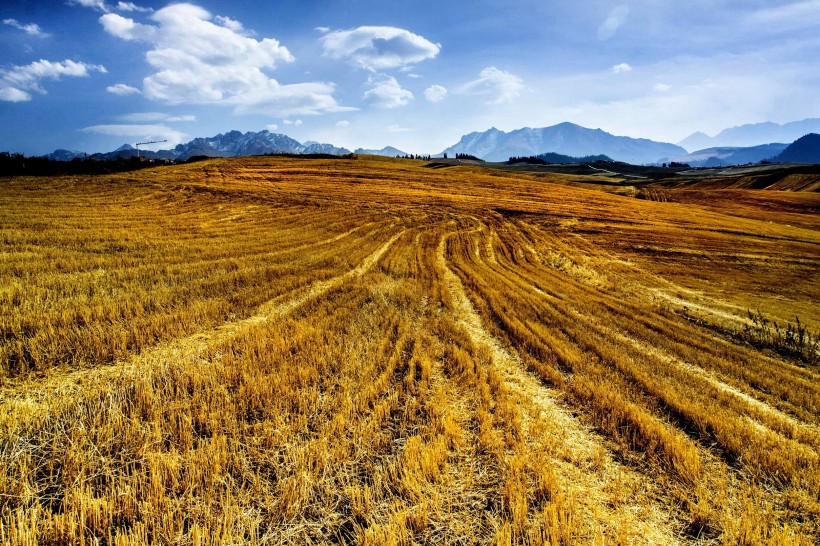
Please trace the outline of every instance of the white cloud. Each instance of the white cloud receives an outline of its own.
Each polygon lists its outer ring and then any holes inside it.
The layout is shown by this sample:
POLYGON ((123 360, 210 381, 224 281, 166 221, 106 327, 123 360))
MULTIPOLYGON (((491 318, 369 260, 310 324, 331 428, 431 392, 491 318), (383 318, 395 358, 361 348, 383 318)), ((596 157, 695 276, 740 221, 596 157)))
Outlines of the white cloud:
POLYGON ((329 27, 319 26, 320 27, 315 27, 314 31, 315 30, 321 33, 326 33, 330 31, 331 30, 329 27))
POLYGON ((145 7, 138 6, 132 2, 126 2, 120 1, 117 5, 117 10, 127 12, 139 12, 148 13, 153 11, 153 9, 145 7))
POLYGON ((192 115, 171 115, 160 112, 137 112, 118 116, 118 119, 126 122, 139 123, 163 121, 170 122, 189 122, 196 121, 196 116, 192 115))
POLYGON ((447 89, 440 85, 433 85, 424 90, 424 94, 425 98, 430 102, 440 102, 446 97, 447 93, 447 89))
POLYGON ((395 133, 408 132, 412 131, 412 129, 405 127, 403 127, 397 124, 391 124, 386 128, 388 132, 395 133))
POLYGON ((299 119, 294 120, 286 119, 282 121, 285 125, 300 126, 303 124, 303 120, 299 119))
POLYGON ((669 92, 672 88, 672 86, 668 84, 662 83, 657 83, 652 87, 653 91, 662 93, 669 92))
POLYGON ((23 102, 31 100, 31 95, 27 93, 16 88, 10 87, 0 88, 0 101, 13 102, 23 102))
POLYGON ((339 120, 335 125, 336 127, 343 128, 348 127, 350 126, 350 122, 346 120, 339 120))
POLYGON ((149 42, 154 39, 157 31, 156 27, 149 25, 145 25, 138 23, 133 20, 117 14, 109 13, 100 17, 100 22, 106 32, 120 38, 127 40, 136 40, 149 42))
POLYGON ((616 74, 632 72, 632 68, 629 64, 625 63, 621 63, 614 65, 612 68, 612 72, 616 74))
POLYGON ((619 5, 612 10, 607 18, 600 26, 598 30, 598 39, 602 41, 606 41, 613 37, 619 28, 627 21, 630 10, 628 6, 624 5, 619 5))
POLYGON ((118 119, 127 122, 131 122, 138 123, 142 122, 163 121, 167 119, 168 115, 160 112, 140 112, 136 113, 125 114, 117 117, 118 119))
POLYGON ((0 86, 4 97, 11 97, 2 100, 18 102, 31 99, 30 95, 25 91, 32 91, 43 94, 47 93, 40 82, 45 79, 59 80, 62 76, 73 77, 87 77, 92 70, 103 73, 107 72, 103 66, 89 64, 67 60, 63 62, 53 62, 45 60, 40 60, 24 66, 14 66, 11 70, 0 69, 0 86))
POLYGON ((182 103, 204 104, 211 103, 232 105, 236 114, 260 114, 272 116, 306 115, 348 109, 338 105, 332 95, 335 89, 333 84, 320 82, 288 84, 284 86, 264 72, 273 69, 279 64, 295 61, 288 49, 272 38, 256 39, 249 37, 240 23, 226 17, 212 17, 210 13, 200 7, 185 3, 170 5, 149 16, 157 24, 142 24, 116 14, 103 15, 99 20, 106 31, 125 40, 145 41, 151 48, 146 54, 146 59, 155 72, 143 80, 143 93, 147 98, 175 104, 182 103))
POLYGON ((380 108, 391 109, 407 105, 414 97, 412 92, 401 87, 395 78, 390 76, 383 76, 375 80, 372 78, 368 81, 373 86, 364 93, 363 99, 371 103, 380 108))
POLYGON ((334 59, 345 59, 362 68, 373 71, 401 67, 436 57, 441 47, 416 34, 403 29, 386 26, 363 26, 352 30, 336 31, 325 34, 321 39, 325 55, 334 59))
POLYGON ((33 23, 24 24, 15 19, 12 18, 8 19, 4 19, 3 23, 18 29, 32 36, 41 37, 43 38, 51 36, 49 34, 44 32, 37 24, 33 23))
POLYGON ((119 83, 114 85, 106 87, 106 91, 113 94, 123 96, 135 94, 139 94, 141 90, 123 83, 119 83))
POLYGON ((345 107, 338 105, 332 95, 335 89, 334 84, 324 83, 305 83, 281 85, 272 78, 265 82, 260 82, 258 86, 240 95, 225 98, 225 104, 235 104, 234 112, 238 114, 257 114, 275 117, 281 117, 295 115, 312 115, 324 112, 339 112, 355 110, 357 108, 345 107))
POLYGON ((276 124, 268 124, 267 126, 266 124, 266 129, 271 132, 274 132, 278 130, 279 128, 280 127, 276 124))
POLYGON ((489 95, 488 104, 497 104, 510 103, 520 95, 526 88, 522 79, 508 72, 492 67, 488 67, 481 71, 478 79, 469 82, 461 87, 459 91, 464 94, 483 95, 489 95))
POLYGON ((71 0, 70 3, 74 5, 96 9, 107 13, 111 9, 101 0, 71 0))
POLYGON ((217 24, 226 28, 240 35, 244 35, 245 31, 244 27, 241 22, 232 19, 228 17, 222 16, 215 16, 214 20, 217 24))
POLYGON ((91 133, 129 138, 143 140, 168 140, 168 143, 163 143, 163 147, 171 147, 182 142, 187 135, 186 134, 161 124, 114 124, 110 125, 97 125, 83 128, 82 131, 91 133))

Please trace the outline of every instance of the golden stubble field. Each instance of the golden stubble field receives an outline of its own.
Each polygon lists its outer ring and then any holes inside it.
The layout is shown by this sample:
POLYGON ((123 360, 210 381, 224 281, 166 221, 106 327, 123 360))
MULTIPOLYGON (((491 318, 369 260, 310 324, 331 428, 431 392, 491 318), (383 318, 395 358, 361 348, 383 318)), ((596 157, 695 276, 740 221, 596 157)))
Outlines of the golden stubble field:
POLYGON ((820 378, 815 334, 820 328, 820 196, 816 193, 740 191, 713 199, 707 191, 672 195, 678 204, 630 198, 476 167, 425 168, 423 162, 370 158, 332 161, 253 157, 210 161, 110 176, 0 179, 0 543, 7 544, 598 544, 815 544, 820 537, 820 378))

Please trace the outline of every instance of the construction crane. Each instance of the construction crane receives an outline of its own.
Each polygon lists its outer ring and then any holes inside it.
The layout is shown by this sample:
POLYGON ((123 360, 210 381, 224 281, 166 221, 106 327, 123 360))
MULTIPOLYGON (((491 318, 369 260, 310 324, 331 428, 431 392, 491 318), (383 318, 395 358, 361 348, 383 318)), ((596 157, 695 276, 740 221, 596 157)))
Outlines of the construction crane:
POLYGON ((135 147, 137 151, 137 158, 139 158, 140 157, 139 152, 140 154, 139 146, 142 145, 157 143, 167 142, 167 139, 163 140, 159 140, 140 142, 136 143, 135 147))

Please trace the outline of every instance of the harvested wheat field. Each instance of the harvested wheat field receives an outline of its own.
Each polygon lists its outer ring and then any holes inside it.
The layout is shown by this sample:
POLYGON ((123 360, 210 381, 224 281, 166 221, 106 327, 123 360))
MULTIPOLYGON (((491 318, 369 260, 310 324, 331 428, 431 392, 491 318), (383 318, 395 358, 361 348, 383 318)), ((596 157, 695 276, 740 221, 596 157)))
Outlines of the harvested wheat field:
POLYGON ((258 157, 212 160, 113 176, 0 179, 0 541, 4 544, 397 544, 816 544, 820 537, 820 376, 816 331, 820 330, 820 193, 739 190, 736 211, 730 189, 675 194, 676 203, 636 199, 559 184, 561 174, 537 178, 466 166, 426 168, 425 162, 361 157, 335 160, 258 157))

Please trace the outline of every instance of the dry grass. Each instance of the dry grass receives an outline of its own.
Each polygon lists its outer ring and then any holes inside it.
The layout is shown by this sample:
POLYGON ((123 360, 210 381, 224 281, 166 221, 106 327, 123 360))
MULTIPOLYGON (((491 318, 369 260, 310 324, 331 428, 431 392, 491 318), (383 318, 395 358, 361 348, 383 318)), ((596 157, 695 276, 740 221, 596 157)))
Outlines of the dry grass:
POLYGON ((350 162, 246 157, 106 177, 3 180, 0 191, 0 540, 4 544, 611 544, 814 544, 820 534, 820 370, 740 336, 751 308, 782 324, 797 317, 813 333, 820 327, 820 234, 815 194, 789 201, 789 210, 759 206, 763 199, 739 193, 755 214, 732 212, 727 189, 713 202, 706 192, 688 194, 686 204, 637 200, 474 167, 427 169, 420 162, 370 158, 350 162))

